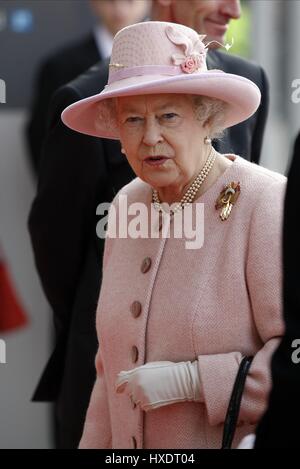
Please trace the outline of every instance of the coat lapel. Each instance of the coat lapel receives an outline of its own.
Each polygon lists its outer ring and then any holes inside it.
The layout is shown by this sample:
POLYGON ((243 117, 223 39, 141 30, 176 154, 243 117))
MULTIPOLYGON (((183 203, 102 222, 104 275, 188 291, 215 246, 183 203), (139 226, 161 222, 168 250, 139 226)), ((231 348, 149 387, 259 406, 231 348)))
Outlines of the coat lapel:
POLYGON ((217 69, 221 69, 222 71, 222 64, 221 64, 217 54, 213 51, 212 50, 208 52, 207 57, 207 66, 208 70, 217 69))

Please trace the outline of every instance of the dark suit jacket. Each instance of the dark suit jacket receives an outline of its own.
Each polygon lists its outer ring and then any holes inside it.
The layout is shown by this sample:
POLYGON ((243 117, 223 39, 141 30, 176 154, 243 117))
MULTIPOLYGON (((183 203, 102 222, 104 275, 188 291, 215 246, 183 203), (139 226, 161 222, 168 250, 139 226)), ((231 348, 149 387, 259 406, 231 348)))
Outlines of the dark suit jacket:
MULTIPOLYGON (((283 231, 283 258, 284 280, 283 288, 284 304, 285 333, 281 342, 272 359, 272 370, 273 388, 271 392, 267 411, 258 427, 255 448, 299 448, 300 437, 299 433, 300 411, 300 363, 294 363, 291 354, 297 350, 291 345, 295 339, 300 339, 300 298, 299 277, 300 255, 299 232, 299 223, 297 215, 300 203, 299 181, 300 177, 300 133, 295 144, 292 162, 289 172, 285 201, 283 231)), ((297 357, 300 358, 299 344, 297 357)))
POLYGON ((231 152, 239 155, 246 159, 259 164, 265 126, 269 104, 269 87, 266 75, 263 69, 255 64, 236 56, 217 51, 211 51, 208 55, 208 69, 220 69, 226 72, 243 76, 251 80, 260 88, 262 96, 261 104, 257 112, 251 117, 245 121, 237 125, 226 130, 223 138, 214 145, 216 149, 222 153, 226 153, 231 152))
MULTIPOLYGON (((95 315, 101 280, 103 240, 97 239, 95 233, 96 220, 95 215, 96 206, 102 201, 110 201, 118 190, 135 177, 124 156, 120 152, 119 142, 86 136, 72 131, 62 124, 60 114, 66 106, 78 100, 101 91, 106 83, 108 71, 107 63, 92 68, 72 82, 58 90, 52 102, 49 118, 49 127, 41 165, 37 195, 31 208, 29 226, 37 267, 45 292, 54 312, 57 334, 57 345, 33 398, 38 401, 57 400, 59 409, 59 419, 68 431, 73 431, 74 441, 79 440, 95 376, 94 360, 97 347, 95 324, 95 315)), ((209 68, 221 68, 229 72, 238 72, 256 82, 263 94, 262 104, 257 113, 246 122, 227 131, 221 142, 217 142, 215 147, 223 152, 235 152, 258 163, 268 106, 268 89, 264 73, 261 68, 241 59, 218 52, 211 52, 209 60, 209 68)))
POLYGON ((37 174, 40 162, 42 146, 46 133, 47 114, 52 95, 58 88, 75 78, 97 62, 102 59, 98 49, 93 35, 91 34, 77 42, 63 48, 43 61, 38 71, 35 86, 36 87, 33 100, 30 119, 26 127, 26 136, 28 144, 31 164, 37 174))

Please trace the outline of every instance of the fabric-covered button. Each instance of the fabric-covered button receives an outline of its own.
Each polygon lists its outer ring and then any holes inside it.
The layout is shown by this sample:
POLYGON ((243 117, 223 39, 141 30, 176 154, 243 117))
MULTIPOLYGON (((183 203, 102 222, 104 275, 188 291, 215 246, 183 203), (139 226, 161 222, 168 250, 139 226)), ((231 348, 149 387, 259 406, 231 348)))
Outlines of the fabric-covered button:
POLYGON ((142 306, 140 302, 138 301, 134 301, 131 306, 131 312, 134 318, 136 318, 140 316, 142 310, 142 306))
POLYGON ((151 266, 151 259, 150 257, 146 257, 143 261, 141 266, 141 270, 143 274, 144 273, 148 272, 151 266))

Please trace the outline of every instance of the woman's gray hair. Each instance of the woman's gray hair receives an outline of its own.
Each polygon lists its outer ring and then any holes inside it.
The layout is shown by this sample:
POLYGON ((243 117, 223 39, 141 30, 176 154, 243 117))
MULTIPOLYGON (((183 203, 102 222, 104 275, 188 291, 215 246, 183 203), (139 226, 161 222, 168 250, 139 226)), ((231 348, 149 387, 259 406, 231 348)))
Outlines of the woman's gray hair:
POLYGON ((210 131, 208 136, 212 139, 219 138, 222 136, 225 128, 224 126, 226 110, 227 104, 219 99, 198 95, 190 95, 195 109, 196 119, 200 121, 202 125, 203 125, 209 122, 210 131))
POLYGON ((96 130, 101 129, 102 132, 107 125, 107 129, 117 125, 117 113, 116 98, 110 98, 105 100, 105 102, 100 104, 95 104, 97 111, 95 122, 95 126, 96 130))
MULTIPOLYGON (((223 133, 226 108, 227 104, 219 99, 198 95, 188 95, 191 99, 194 107, 196 118, 202 125, 209 123, 209 128, 210 128, 208 137, 212 139, 221 137, 223 133)), ((116 98, 110 98, 105 101, 105 106, 102 102, 100 106, 96 104, 96 106, 100 109, 95 120, 95 125, 96 129, 101 129, 103 131, 106 125, 111 128, 111 125, 117 126, 117 115, 116 98)))

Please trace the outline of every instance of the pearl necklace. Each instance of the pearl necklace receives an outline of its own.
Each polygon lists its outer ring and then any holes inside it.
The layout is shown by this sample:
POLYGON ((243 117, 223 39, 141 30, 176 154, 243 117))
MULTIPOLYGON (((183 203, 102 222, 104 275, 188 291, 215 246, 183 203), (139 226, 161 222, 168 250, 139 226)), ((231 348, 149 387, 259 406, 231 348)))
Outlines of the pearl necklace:
MULTIPOLYGON (((217 153, 212 146, 210 153, 205 163, 205 164, 196 178, 182 198, 175 206, 174 208, 170 209, 170 213, 173 214, 181 210, 186 206, 192 203, 200 187, 208 175, 214 164, 217 154, 217 153)), ((152 199, 155 209, 159 211, 163 211, 160 200, 158 195, 158 191, 152 188, 152 199)))

